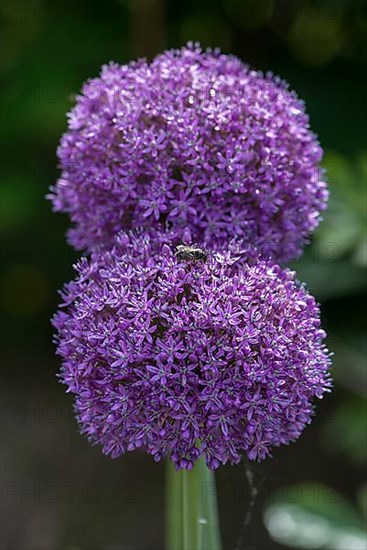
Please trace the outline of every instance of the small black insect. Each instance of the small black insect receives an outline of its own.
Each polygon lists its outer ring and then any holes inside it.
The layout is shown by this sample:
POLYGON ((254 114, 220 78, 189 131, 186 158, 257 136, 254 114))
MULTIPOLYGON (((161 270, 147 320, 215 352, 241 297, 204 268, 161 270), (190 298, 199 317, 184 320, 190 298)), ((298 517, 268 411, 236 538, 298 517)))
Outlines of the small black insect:
POLYGON ((201 261, 206 262, 208 258, 208 255, 206 251, 200 248, 195 245, 191 246, 181 245, 177 245, 175 254, 178 259, 182 261, 201 261))

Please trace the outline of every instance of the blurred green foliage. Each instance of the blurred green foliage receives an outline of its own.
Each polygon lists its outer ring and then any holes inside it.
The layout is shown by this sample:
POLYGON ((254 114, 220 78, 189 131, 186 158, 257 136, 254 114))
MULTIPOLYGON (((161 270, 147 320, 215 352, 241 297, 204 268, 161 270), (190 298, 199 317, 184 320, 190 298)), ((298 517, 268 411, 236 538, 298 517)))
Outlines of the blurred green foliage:
MULTIPOLYGON (((140 54, 151 57, 163 47, 181 46, 186 40, 200 40, 204 46, 218 46, 260 69, 281 75, 305 99, 312 126, 326 151, 324 164, 330 188, 330 204, 323 221, 301 259, 294 263, 294 268, 322 304, 323 322, 329 334, 329 344, 334 353, 335 390, 327 400, 316 429, 318 470, 312 473, 315 482, 331 483, 340 493, 337 504, 309 503, 307 496, 313 487, 305 488, 302 500, 294 507, 292 503, 272 503, 266 519, 268 528, 274 514, 285 514, 293 530, 287 537, 269 529, 278 542, 308 548, 320 548, 305 535, 304 524, 319 518, 332 530, 361 529, 360 514, 342 499, 357 496, 360 506, 366 510, 366 487, 362 485, 361 468, 366 459, 366 343, 364 335, 366 276, 366 200, 367 154, 365 109, 367 60, 365 37, 367 28, 366 3, 355 0, 190 0, 184 2, 153 0, 107 0, 103 2, 80 0, 3 0, 0 10, 2 39, 1 75, 2 79, 1 186, 1 218, 2 260, 0 277, 1 303, 4 313, 2 326, 3 372, 23 385, 34 375, 45 393, 48 389, 40 357, 53 361, 52 332, 49 320, 58 303, 57 289, 72 276, 72 265, 78 256, 63 240, 68 221, 62 216, 53 214, 45 196, 58 175, 56 150, 61 134, 66 128, 66 114, 83 81, 97 74, 101 65, 111 60, 123 63, 140 54), (336 464, 338 475, 333 476, 330 464, 336 464), (328 517, 331 508, 336 517, 328 517)), ((327 540, 324 548, 342 548, 327 540)))
MULTIPOLYGON (((291 495, 287 487, 275 494, 268 504, 264 516, 265 524, 271 536, 277 541, 292 548, 320 549, 331 550, 365 550, 367 541, 365 533, 365 523, 364 510, 362 501, 359 509, 329 487, 314 483, 309 483, 297 486, 291 495)), ((364 488, 362 498, 366 498, 364 488)))
POLYGON ((325 175, 329 185, 330 197, 328 207, 323 216, 323 220, 313 237, 312 242, 300 260, 293 265, 298 272, 301 279, 307 281, 312 292, 322 301, 364 290, 367 286, 367 281, 365 269, 367 265, 367 236, 366 231, 367 223, 366 194, 367 170, 367 147, 366 151, 351 159, 344 155, 331 151, 327 151, 324 158, 325 175))

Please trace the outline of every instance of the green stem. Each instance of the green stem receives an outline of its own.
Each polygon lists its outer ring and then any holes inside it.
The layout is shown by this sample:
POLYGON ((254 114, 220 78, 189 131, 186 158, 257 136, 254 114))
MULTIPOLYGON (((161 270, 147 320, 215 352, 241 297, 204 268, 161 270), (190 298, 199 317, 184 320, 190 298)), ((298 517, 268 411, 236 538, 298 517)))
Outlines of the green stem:
POLYGON ((166 550, 221 550, 220 534, 214 472, 208 469, 204 459, 199 459, 191 471, 182 470, 176 472, 170 460, 167 466, 166 533, 166 550))
POLYGON ((165 505, 166 511, 165 517, 166 537, 166 550, 182 550, 183 544, 183 519, 183 482, 182 484, 183 479, 175 469, 171 460, 168 460, 166 466, 166 501, 165 505))

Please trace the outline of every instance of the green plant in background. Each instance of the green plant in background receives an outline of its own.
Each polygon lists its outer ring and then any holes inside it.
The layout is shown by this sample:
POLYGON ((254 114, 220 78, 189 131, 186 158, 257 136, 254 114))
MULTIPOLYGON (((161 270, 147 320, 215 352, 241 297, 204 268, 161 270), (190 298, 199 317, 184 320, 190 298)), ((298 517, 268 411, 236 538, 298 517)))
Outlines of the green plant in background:
POLYGON ((303 257, 294 264, 301 278, 306 281, 310 289, 319 299, 323 301, 341 297, 361 291, 367 287, 367 281, 365 269, 367 265, 367 238, 366 234, 367 218, 365 203, 365 192, 367 177, 367 154, 361 154, 354 160, 350 160, 343 155, 333 152, 327 152, 323 164, 326 170, 330 193, 329 208, 325 213, 323 222, 314 234, 311 245, 306 251, 303 257))
POLYGON ((360 267, 367 267, 367 238, 366 234, 367 216, 365 205, 365 197, 367 177, 367 152, 359 154, 356 158, 350 160, 343 155, 330 151, 325 155, 324 164, 326 171, 329 185, 330 195, 329 207, 324 216, 324 220, 316 234, 316 238, 320 251, 320 261, 331 259, 335 261, 341 259, 350 258, 353 264, 360 267), (328 248, 328 242, 337 244, 335 252, 330 259, 328 248))
POLYGON ((275 493, 267 505, 264 514, 264 521, 270 535, 275 541, 291 548, 338 550, 365 550, 367 541, 365 530, 366 520, 366 505, 367 493, 365 485, 359 490, 357 507, 351 504, 339 494, 329 487, 316 483, 308 483, 285 487, 275 493))
MULTIPOLYGON (((323 163, 327 171, 330 191, 329 208, 320 227, 315 233, 310 248, 295 265, 319 299, 326 301, 355 294, 366 288, 367 243, 366 234, 367 215, 365 205, 365 187, 367 179, 367 154, 361 154, 353 161, 340 154, 328 152, 323 163)), ((276 541, 292 548, 340 550, 364 550, 367 544, 366 533, 366 505, 367 493, 365 484, 357 491, 355 507, 331 488, 315 482, 307 484, 295 485, 292 498, 286 498, 287 488, 278 491, 265 508, 264 521, 271 537, 276 541)), ((320 426, 321 442, 331 461, 339 453, 351 468, 365 465, 367 458, 366 422, 367 414, 366 389, 365 336, 356 328, 343 327, 343 331, 332 332, 330 338, 335 355, 333 370, 336 384, 345 389, 329 416, 320 426)))
MULTIPOLYGON (((363 246, 366 163, 364 154, 356 154, 365 136, 365 128, 361 121, 365 100, 361 78, 364 60, 365 17, 358 1, 277 3, 270 1, 214 0, 207 4, 167 2, 166 35, 168 44, 174 46, 189 38, 202 39, 207 45, 217 43, 266 71, 269 67, 284 75, 306 100, 314 128, 329 149, 324 164, 329 173, 330 207, 313 241, 295 267, 323 305, 324 321, 331 333, 329 346, 335 351, 334 370, 336 389, 326 422, 322 411, 317 448, 318 457, 318 479, 324 479, 328 464, 331 460, 341 473, 337 486, 343 492, 347 481, 352 485, 356 483, 350 472, 355 468, 357 480, 366 455, 365 436, 366 403, 363 389, 365 382, 365 347, 361 317, 361 302, 367 284, 363 246), (336 238, 334 231, 345 233, 336 238), (322 70, 312 68, 322 64, 322 70)), ((3 89, 3 154, 1 174, 1 224, 3 251, 1 282, 2 304, 6 313, 2 330, 6 358, 3 366, 22 366, 17 383, 29 375, 28 361, 34 365, 33 375, 41 379, 39 389, 49 396, 51 384, 44 378, 44 357, 50 357, 48 318, 56 303, 56 290, 71 274, 70 266, 77 256, 58 237, 65 229, 65 222, 59 217, 52 217, 43 199, 46 186, 56 179, 55 148, 65 125, 65 112, 84 79, 95 72, 95 66, 112 57, 125 62, 134 52, 128 41, 130 23, 129 2, 71 2, 22 0, 2 3, 1 11, 4 46, 0 73, 5 82, 3 89), (9 353, 18 359, 9 361, 9 353)), ((80 535, 74 513, 70 513, 66 537, 72 542, 80 535)), ((106 514, 104 525, 122 524, 120 514, 110 506, 106 514)), ((100 522, 92 521, 91 538, 101 530, 100 522)), ((136 2, 141 12, 147 4, 156 5, 160 2, 136 2)), ((60 528, 55 518, 49 525, 49 530, 60 528)), ((287 460, 281 459, 280 468, 287 468, 287 460)), ((86 510, 81 508, 78 512, 86 519, 86 510)), ((77 460, 72 470, 78 476, 77 460)), ((152 42, 150 51, 158 51, 152 42)))
MULTIPOLYGON (((366 429, 367 405, 365 396, 359 394, 355 392, 350 392, 350 394, 345 396, 340 402, 333 412, 328 421, 322 424, 322 431, 325 450, 330 452, 331 458, 333 453, 340 452, 343 457, 350 462, 351 466, 363 466, 367 461, 367 446, 366 429)), ((354 377, 355 383, 359 383, 358 378, 354 377)))

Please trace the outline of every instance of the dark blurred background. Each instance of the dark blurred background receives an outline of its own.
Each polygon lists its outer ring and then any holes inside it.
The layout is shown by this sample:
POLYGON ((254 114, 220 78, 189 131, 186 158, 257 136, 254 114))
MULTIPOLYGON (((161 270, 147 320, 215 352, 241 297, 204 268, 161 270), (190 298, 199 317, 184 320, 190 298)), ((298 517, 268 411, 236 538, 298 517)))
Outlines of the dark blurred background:
POLYGON ((222 468, 217 475, 224 549, 236 549, 325 548, 344 550, 365 550, 364 529, 367 499, 364 469, 367 454, 365 341, 363 335, 366 262, 366 185, 367 167, 366 119, 367 17, 366 2, 354 0, 187 0, 183 2, 156 0, 105 0, 101 2, 81 0, 3 0, 1 7, 2 46, 1 205, 2 261, 1 265, 2 345, 2 505, 1 550, 101 549, 106 550, 155 550, 163 547, 164 500, 164 467, 142 453, 129 454, 113 462, 79 435, 71 410, 72 401, 55 379, 60 361, 55 357, 49 319, 58 305, 57 290, 73 276, 72 265, 78 255, 64 242, 67 218, 53 214, 45 195, 58 176, 56 146, 66 127, 66 112, 72 107, 72 98, 86 78, 97 75, 102 64, 112 60, 123 63, 138 56, 151 57, 164 48, 182 46, 187 40, 199 40, 203 46, 218 46, 262 70, 271 70, 285 78, 306 102, 313 128, 325 149, 325 162, 331 191, 330 206, 310 246, 295 267, 322 305, 323 322, 329 335, 329 346, 334 352, 335 391, 317 405, 317 417, 298 442, 274 452, 274 458, 250 468, 254 486, 249 488, 245 465, 222 468), (259 490, 250 521, 242 528, 248 517, 250 495, 259 490), (243 529, 242 543, 237 543, 243 529))

